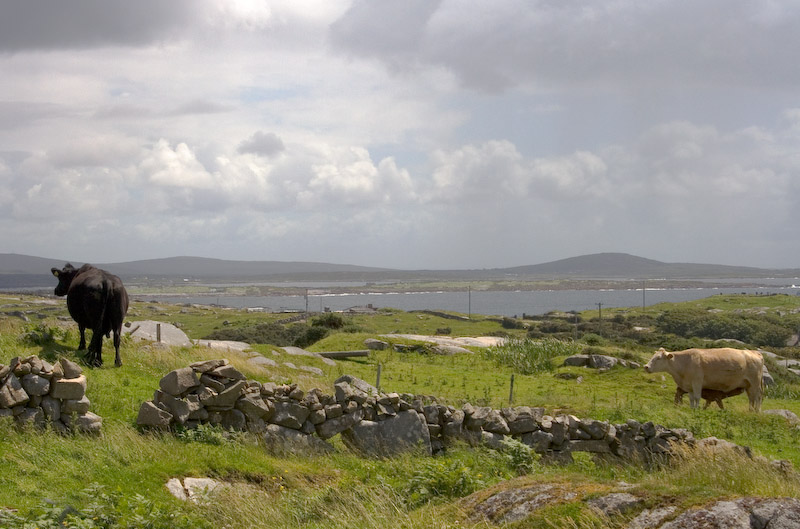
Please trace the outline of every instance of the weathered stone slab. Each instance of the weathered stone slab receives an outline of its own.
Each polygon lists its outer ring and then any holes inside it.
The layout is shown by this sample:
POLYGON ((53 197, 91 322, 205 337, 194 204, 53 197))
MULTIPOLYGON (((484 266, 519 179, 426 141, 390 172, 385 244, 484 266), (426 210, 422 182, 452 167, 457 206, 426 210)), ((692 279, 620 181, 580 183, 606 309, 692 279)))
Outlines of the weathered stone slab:
POLYGON ((189 365, 195 372, 200 373, 205 373, 211 371, 228 363, 228 359, 214 359, 216 360, 211 360, 196 362, 189 365))
POLYGON ((305 434, 297 430, 284 427, 274 424, 268 424, 264 435, 264 439, 267 449, 276 454, 281 455, 294 455, 298 454, 315 455, 329 453, 333 451, 333 447, 320 438, 305 434))
POLYGON ((245 380, 246 378, 240 371, 231 365, 222 365, 210 371, 208 374, 212 376, 221 377, 227 378, 233 380, 245 380))
POLYGON ((65 400, 79 400, 84 397, 87 385, 87 381, 85 375, 79 375, 78 377, 72 378, 65 378, 53 381, 51 384, 50 396, 54 398, 65 400))
POLYGON ((430 437, 424 418, 414 411, 409 410, 399 413, 393 417, 380 422, 362 421, 342 433, 347 444, 354 449, 367 455, 382 457, 394 455, 406 451, 418 449, 429 455, 432 453, 430 437))
POLYGON ((335 435, 351 428, 362 420, 362 414, 361 409, 352 413, 346 415, 342 415, 336 418, 326 420, 325 422, 316 425, 316 431, 320 438, 325 439, 329 439, 335 435))

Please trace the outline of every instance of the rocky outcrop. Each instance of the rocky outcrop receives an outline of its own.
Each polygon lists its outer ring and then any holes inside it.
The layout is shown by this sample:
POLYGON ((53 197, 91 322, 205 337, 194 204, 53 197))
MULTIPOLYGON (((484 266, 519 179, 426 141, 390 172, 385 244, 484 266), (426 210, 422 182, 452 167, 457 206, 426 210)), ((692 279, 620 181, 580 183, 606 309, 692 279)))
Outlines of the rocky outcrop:
POLYGON ((87 433, 99 433, 102 426, 102 418, 89 411, 90 403, 86 396, 87 380, 80 366, 63 357, 54 365, 36 356, 30 356, 25 358, 14 357, 7 366, 0 364, 0 417, 12 418, 19 425, 33 425, 39 427, 50 427, 59 432, 77 431, 87 433))
POLYGON ((699 527, 741 529, 786 529, 800 527, 800 500, 793 498, 763 498, 749 497, 732 500, 720 500, 707 505, 686 510, 670 504, 646 509, 647 499, 625 490, 616 490, 599 495, 574 487, 561 484, 540 483, 521 487, 508 488, 485 497, 483 493, 466 499, 465 504, 473 521, 485 520, 498 525, 519 522, 539 512, 545 513, 547 508, 569 502, 581 502, 589 509, 596 511, 617 526, 629 529, 695 529, 699 527), (626 525, 623 519, 631 519, 626 525))

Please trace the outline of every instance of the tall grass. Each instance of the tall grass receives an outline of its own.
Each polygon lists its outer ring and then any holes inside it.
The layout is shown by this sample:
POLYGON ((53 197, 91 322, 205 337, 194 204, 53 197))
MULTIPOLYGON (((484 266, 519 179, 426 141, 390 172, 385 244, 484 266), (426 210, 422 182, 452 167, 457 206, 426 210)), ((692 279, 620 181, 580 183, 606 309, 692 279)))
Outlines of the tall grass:
POLYGON ((493 360, 498 364, 508 366, 518 373, 527 375, 539 373, 554 369, 553 361, 554 357, 574 355, 580 352, 581 348, 577 343, 548 338, 539 340, 527 339, 509 339, 502 345, 488 348, 483 352, 484 357, 493 360))

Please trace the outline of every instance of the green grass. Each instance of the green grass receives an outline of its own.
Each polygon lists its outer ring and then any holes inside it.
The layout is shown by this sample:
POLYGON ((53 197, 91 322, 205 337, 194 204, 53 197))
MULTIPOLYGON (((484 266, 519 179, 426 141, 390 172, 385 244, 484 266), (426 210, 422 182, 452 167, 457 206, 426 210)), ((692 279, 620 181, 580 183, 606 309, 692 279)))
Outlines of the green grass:
MULTIPOLYGON (((537 481, 556 482, 593 494, 609 490, 619 481, 629 482, 652 503, 701 504, 713 498, 752 495, 800 497, 798 479, 778 474, 770 465, 737 457, 687 453, 673 466, 657 469, 601 463, 581 454, 567 467, 547 467, 533 461, 531 474, 517 478, 516 463, 490 450, 460 447, 433 461, 409 455, 389 460, 362 459, 350 453, 335 439, 336 453, 324 458, 277 458, 266 453, 256 437, 242 436, 212 444, 210 438, 139 433, 134 424, 140 403, 151 398, 163 374, 194 361, 226 355, 201 347, 167 348, 125 339, 122 346, 123 368, 110 367, 110 341, 106 341, 106 367, 86 370, 91 410, 104 418, 102 436, 60 436, 48 431, 19 431, 0 420, 0 454, 4 460, 0 480, 0 506, 19 508, 19 516, 47 516, 47 499, 56 505, 60 514, 67 505, 89 513, 93 501, 84 492, 89 486, 101 486, 107 499, 96 512, 117 515, 116 528, 143 515, 157 527, 168 527, 164 511, 210 527, 489 527, 466 517, 461 496, 477 489, 476 496, 537 481), (231 482, 219 502, 203 508, 174 500, 163 486, 170 477, 209 476, 231 482)), ((560 367, 567 350, 545 355, 550 364, 524 375, 519 368, 482 353, 447 356, 386 350, 328 366, 317 359, 274 353, 271 345, 257 345, 253 349, 277 361, 320 367, 325 374, 319 378, 284 367, 268 371, 252 367, 236 354, 227 357, 251 379, 295 382, 305 389, 317 387, 332 393, 332 381, 346 372, 376 384, 377 369, 381 366, 381 390, 433 395, 455 407, 467 402, 500 408, 509 404, 510 380, 514 374, 513 405, 544 406, 549 414, 565 413, 622 423, 629 418, 692 430, 698 438, 712 435, 745 445, 769 459, 787 459, 800 468, 800 433, 779 417, 748 412, 744 394, 725 401, 726 409, 695 410, 672 404, 675 383, 667 376, 619 367, 600 373, 586 368, 560 367)), ((1 295, 0 304, 0 364, 15 356, 39 355, 53 362, 63 355, 77 361, 77 331, 58 317, 67 315, 63 305, 44 305, 38 298, 1 295), (20 309, 19 304, 44 316, 29 315, 31 323, 1 314, 20 309)), ((313 346, 314 351, 364 349, 363 340, 389 333, 430 334, 449 326, 452 336, 476 336, 506 331, 496 319, 476 317, 471 322, 385 309, 374 315, 347 316, 347 326, 359 331, 335 333, 313 346)), ((178 322, 191 337, 199 337, 215 328, 278 319, 278 315, 135 302, 129 318, 178 322)), ((547 519, 561 527, 610 527, 613 522, 596 516, 577 501, 551 507, 524 523, 524 527, 549 527, 547 519)), ((800 301, 790 296, 752 297, 718 296, 692 303, 708 308, 735 310, 764 307, 790 315, 800 301)), ((786 408, 800 415, 800 386, 787 372, 775 369, 779 384, 767 392, 763 408, 786 408)), ((649 358, 651 349, 606 341, 591 349, 642 362, 649 358)), ((646 309, 653 315, 672 306, 646 309)))

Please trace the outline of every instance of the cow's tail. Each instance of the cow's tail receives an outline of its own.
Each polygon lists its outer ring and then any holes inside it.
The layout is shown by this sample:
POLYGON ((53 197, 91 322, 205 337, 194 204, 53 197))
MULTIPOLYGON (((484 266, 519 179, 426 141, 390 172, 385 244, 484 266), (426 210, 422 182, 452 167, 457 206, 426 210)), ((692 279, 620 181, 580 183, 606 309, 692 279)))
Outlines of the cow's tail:
POLYGON ((106 313, 111 301, 112 291, 108 281, 102 281, 102 308, 99 320, 101 327, 101 333, 105 334, 106 338, 110 337, 111 325, 106 323, 106 313))

